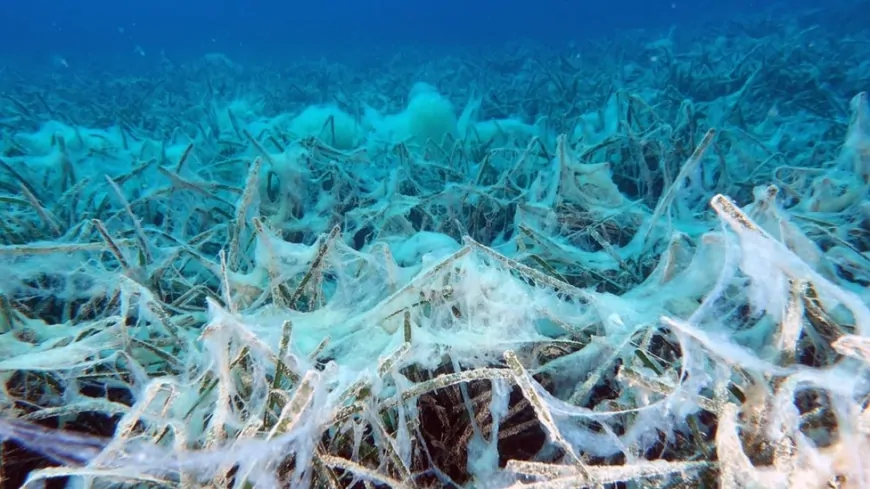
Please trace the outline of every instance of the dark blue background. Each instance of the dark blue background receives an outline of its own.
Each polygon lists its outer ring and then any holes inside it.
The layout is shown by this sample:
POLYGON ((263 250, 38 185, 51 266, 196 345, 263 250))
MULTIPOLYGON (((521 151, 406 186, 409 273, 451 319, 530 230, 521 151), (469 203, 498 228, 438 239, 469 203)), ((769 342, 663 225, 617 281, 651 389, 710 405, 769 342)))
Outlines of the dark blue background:
POLYGON ((212 51, 270 56, 303 52, 313 54, 319 51, 378 44, 382 47, 412 43, 435 45, 498 43, 518 39, 559 42, 603 34, 624 28, 653 27, 694 23, 699 19, 725 17, 766 7, 772 0, 689 1, 685 0, 467 0, 327 0, 319 2, 244 0, 0 0, 0 54, 5 60, 18 59, 47 62, 53 54, 74 61, 83 57, 134 56, 134 47, 139 44, 149 57, 163 50, 174 56, 212 51))

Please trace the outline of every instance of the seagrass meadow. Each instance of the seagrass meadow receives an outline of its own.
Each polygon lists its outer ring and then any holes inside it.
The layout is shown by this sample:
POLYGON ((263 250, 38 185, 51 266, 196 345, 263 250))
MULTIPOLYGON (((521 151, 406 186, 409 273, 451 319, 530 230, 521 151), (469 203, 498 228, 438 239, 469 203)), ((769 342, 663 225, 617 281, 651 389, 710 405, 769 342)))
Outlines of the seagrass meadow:
POLYGON ((667 488, 866 488, 870 486, 870 110, 870 29, 853 21, 858 10, 819 20, 815 11, 777 11, 668 31, 638 31, 561 46, 519 42, 488 50, 404 50, 352 61, 323 58, 248 63, 229 54, 209 53, 184 62, 155 54, 149 69, 129 75, 94 63, 38 74, 8 66, 0 75, 0 486, 14 488, 667 488))

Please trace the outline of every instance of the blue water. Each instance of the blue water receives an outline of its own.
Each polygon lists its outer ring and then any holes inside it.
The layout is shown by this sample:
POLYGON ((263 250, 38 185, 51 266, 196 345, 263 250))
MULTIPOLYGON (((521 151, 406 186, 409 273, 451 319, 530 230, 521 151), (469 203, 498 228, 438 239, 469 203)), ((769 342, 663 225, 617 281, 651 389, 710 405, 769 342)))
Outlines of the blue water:
MULTIPOLYGON (((49 0, 19 1, 4 0, 0 5, 0 52, 6 60, 37 65, 58 56, 72 61, 111 59, 135 61, 135 56, 148 57, 163 51, 169 56, 191 56, 212 50, 274 59, 301 54, 312 56, 371 47, 396 50, 409 45, 446 46, 465 45, 486 45, 529 39, 541 42, 561 42, 581 39, 637 28, 661 28, 673 25, 690 27, 704 19, 726 18, 768 7, 774 2, 759 0, 736 0, 713 2, 678 0, 612 0, 608 1, 564 0, 482 0, 478 1, 444 0, 403 1, 399 0, 328 0, 323 2, 218 0, 200 1, 159 0, 127 1, 92 0, 88 1, 49 0)), ((811 3, 803 0, 786 2, 786 6, 811 3)))

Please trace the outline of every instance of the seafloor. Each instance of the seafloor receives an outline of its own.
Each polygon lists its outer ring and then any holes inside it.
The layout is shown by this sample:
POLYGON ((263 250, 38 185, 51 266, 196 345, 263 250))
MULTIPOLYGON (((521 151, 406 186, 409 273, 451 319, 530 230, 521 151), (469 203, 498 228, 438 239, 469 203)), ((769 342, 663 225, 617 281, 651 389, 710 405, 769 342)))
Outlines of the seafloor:
POLYGON ((778 11, 661 32, 639 31, 557 47, 519 43, 494 49, 385 51, 349 61, 288 59, 267 65, 215 52, 184 63, 161 55, 135 74, 98 64, 59 63, 50 73, 7 67, 0 75, 0 375, 0 477, 5 487, 392 488, 870 488, 870 308, 870 104, 870 31, 856 11, 778 11))

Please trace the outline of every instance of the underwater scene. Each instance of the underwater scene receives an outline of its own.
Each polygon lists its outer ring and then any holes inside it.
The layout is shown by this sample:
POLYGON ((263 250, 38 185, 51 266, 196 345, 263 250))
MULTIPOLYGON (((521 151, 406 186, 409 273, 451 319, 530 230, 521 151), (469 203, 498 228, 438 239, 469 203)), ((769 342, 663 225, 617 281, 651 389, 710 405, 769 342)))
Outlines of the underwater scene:
POLYGON ((703 2, 619 0, 603 3, 557 0, 252 2, 132 2, 36 0, 0 6, 0 488, 454 489, 870 489, 870 5, 856 0, 703 2))

